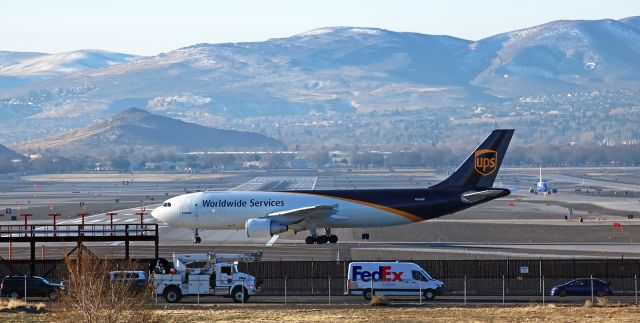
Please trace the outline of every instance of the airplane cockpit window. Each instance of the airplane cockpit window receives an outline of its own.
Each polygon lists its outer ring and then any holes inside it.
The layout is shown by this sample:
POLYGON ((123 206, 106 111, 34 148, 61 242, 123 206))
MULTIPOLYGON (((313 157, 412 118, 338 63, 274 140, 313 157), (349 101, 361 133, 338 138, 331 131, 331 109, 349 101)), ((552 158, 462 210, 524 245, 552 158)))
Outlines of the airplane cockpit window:
POLYGON ((165 202, 163 205, 163 207, 171 207, 171 203, 169 202, 165 202))

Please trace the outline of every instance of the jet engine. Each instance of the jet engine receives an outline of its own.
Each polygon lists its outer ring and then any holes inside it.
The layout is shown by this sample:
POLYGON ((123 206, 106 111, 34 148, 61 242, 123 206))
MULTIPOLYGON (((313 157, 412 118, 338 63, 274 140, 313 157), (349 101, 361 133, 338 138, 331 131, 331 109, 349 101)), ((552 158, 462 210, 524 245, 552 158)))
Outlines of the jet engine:
POLYGON ((245 228, 246 233, 247 237, 268 237, 284 232, 288 230, 288 225, 280 222, 269 219, 259 218, 257 219, 250 219, 246 221, 245 228))

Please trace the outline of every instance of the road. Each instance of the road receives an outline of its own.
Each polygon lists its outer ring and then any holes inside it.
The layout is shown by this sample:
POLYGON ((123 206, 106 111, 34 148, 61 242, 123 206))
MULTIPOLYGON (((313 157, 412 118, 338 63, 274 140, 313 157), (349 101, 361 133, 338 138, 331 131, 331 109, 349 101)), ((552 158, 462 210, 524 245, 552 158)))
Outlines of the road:
MULTIPOLYGON (((542 296, 506 296, 503 303, 503 296, 467 296, 465 301, 465 296, 441 296, 429 301, 422 299, 421 301, 416 297, 389 297, 391 303, 400 306, 416 306, 421 305, 425 306, 476 305, 519 305, 544 304, 583 305, 586 300, 591 300, 591 296, 573 296, 564 298, 548 296, 544 296, 544 302, 542 296)), ((251 297, 249 301, 246 305, 313 305, 368 305, 369 301, 365 300, 362 296, 338 296, 334 295, 314 296, 256 296, 251 297)), ((204 296, 199 298, 196 296, 186 296, 178 303, 171 304, 164 302, 162 298, 158 297, 157 301, 158 305, 169 306, 207 304, 235 304, 232 299, 220 297, 204 296)), ((610 304, 636 304, 636 296, 610 296, 605 299, 610 304)), ((594 297, 594 303, 598 302, 597 297, 594 297)))

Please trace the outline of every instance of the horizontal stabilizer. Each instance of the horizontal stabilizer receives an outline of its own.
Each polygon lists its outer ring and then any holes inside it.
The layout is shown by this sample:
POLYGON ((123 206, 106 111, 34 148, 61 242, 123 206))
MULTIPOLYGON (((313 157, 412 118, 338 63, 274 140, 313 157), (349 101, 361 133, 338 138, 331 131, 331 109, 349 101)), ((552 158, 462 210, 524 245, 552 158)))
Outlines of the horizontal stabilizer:
POLYGON ((490 190, 477 191, 473 191, 462 193, 461 198, 462 202, 470 204, 489 199, 493 199, 499 197, 509 195, 510 191, 506 189, 488 189, 490 190))

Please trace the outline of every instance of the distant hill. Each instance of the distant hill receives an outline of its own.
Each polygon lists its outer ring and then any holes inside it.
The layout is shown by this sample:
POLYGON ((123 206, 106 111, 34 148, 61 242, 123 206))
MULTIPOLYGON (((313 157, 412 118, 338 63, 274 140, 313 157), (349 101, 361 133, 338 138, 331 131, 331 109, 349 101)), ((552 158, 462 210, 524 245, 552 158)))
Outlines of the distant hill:
POLYGON ((51 54, 26 52, 12 52, 0 51, 0 91, 23 86, 27 86, 56 76, 62 76, 82 72, 93 69, 109 67, 117 64, 134 61, 140 56, 111 52, 100 50, 78 50, 75 51, 51 54))
POLYGON ((128 108, 115 116, 105 121, 66 133, 17 145, 18 149, 23 151, 40 149, 82 153, 108 149, 131 148, 144 150, 149 149, 161 149, 176 148, 180 151, 209 150, 281 149, 284 145, 277 140, 255 133, 227 130, 215 129, 162 116, 152 114, 144 110, 133 108, 128 108))
POLYGON ((23 158, 24 156, 13 150, 5 146, 0 144, 0 158, 5 159, 10 159, 23 158))
POLYGON ((0 125, 18 125, 17 129, 0 130, 0 135, 15 142, 18 138, 44 136, 64 130, 78 128, 97 119, 103 120, 130 106, 137 106, 155 113, 205 125, 223 125, 234 118, 272 116, 276 117, 463 106, 519 100, 524 97, 617 89, 638 89, 640 85, 640 16, 619 20, 564 20, 500 34, 476 41, 467 40, 444 35, 429 35, 372 28, 346 27, 321 28, 289 37, 242 43, 198 44, 150 57, 135 57, 112 53, 83 51, 77 58, 75 52, 57 55, 37 55, 0 67, 0 125), (42 129, 34 134, 33 128, 42 129))

